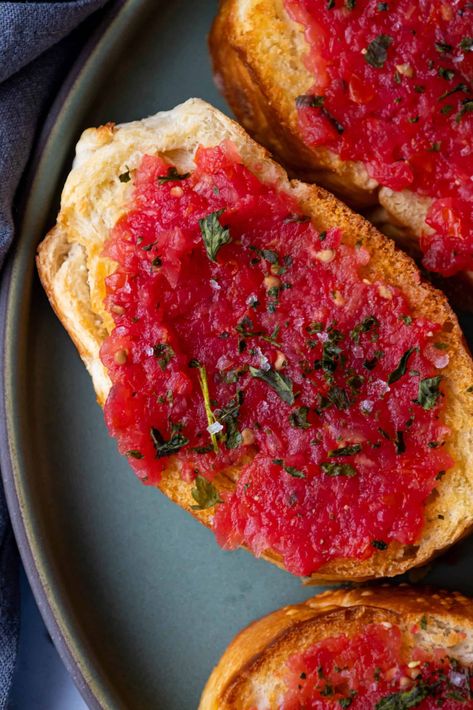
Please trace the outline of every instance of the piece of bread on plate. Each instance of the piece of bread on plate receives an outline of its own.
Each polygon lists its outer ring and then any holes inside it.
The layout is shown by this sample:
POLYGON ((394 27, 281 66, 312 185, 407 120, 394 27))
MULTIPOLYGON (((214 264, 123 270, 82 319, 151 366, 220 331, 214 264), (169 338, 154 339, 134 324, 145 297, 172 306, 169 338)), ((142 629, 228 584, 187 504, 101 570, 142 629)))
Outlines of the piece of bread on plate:
MULTIPOLYGON (((209 37, 217 84, 240 122, 257 141, 266 146, 298 178, 315 182, 333 191, 357 209, 365 209, 374 222, 412 255, 423 257, 424 267, 445 277, 457 274, 462 285, 471 287, 472 255, 472 188, 473 143, 472 94, 471 12, 437 0, 424 6, 359 0, 353 3, 298 0, 223 0, 209 37)), ((466 287, 456 300, 463 309, 473 300, 466 287)))
POLYGON ((450 709, 473 708, 473 697, 471 671, 473 664, 473 606, 471 600, 458 593, 384 585, 379 587, 329 591, 299 604, 285 607, 251 624, 237 635, 226 650, 209 678, 200 701, 199 710, 292 710, 296 708, 342 708, 388 710, 413 707, 426 708, 446 707, 450 709))
POLYGON ((140 479, 152 485, 213 530, 225 548, 241 547, 313 582, 393 576, 424 563, 470 531, 473 521, 472 423, 473 407, 473 366, 456 319, 442 294, 421 280, 415 264, 369 224, 321 188, 292 180, 235 122, 201 100, 192 99, 174 109, 136 122, 85 130, 78 144, 74 164, 64 187, 57 222, 39 247, 37 261, 40 277, 51 304, 76 345, 91 376, 110 431, 140 479))

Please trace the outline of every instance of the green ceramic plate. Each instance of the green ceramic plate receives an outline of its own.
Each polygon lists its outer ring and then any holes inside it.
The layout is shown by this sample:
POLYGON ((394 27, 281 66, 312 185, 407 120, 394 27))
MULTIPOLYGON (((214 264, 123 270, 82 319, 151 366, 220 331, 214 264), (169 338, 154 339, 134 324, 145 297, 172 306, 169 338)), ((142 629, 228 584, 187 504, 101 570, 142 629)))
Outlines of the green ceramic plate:
MULTIPOLYGON (((63 658, 90 707, 179 710, 194 709, 212 667, 234 634, 251 620, 282 605, 304 599, 317 590, 302 587, 299 580, 243 552, 227 553, 219 549, 212 534, 157 492, 141 486, 107 434, 92 386, 73 346, 53 314, 34 275, 34 251, 57 209, 61 187, 77 138, 84 127, 108 121, 130 121, 169 108, 191 96, 199 96, 226 110, 212 82, 205 37, 217 8, 217 0, 127 0, 74 77, 45 134, 24 213, 20 250, 13 255, 2 293, 5 320, 3 374, 4 431, 2 466, 10 510, 27 572, 46 622, 63 658)), ((437 564, 429 579, 473 593, 473 574, 469 569, 469 544, 456 547, 455 558, 437 564)))

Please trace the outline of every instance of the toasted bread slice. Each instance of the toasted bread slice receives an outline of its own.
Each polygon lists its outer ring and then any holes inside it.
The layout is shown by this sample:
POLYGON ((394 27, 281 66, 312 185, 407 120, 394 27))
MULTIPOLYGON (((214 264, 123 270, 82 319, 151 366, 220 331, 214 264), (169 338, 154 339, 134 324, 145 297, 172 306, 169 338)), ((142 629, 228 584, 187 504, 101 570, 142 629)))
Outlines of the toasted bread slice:
MULTIPOLYGON (((393 238, 414 258, 420 257, 419 235, 433 232, 425 221, 432 199, 409 190, 397 191, 382 186, 369 175, 363 162, 344 160, 326 146, 310 147, 301 137, 295 98, 309 93, 314 83, 314 76, 303 61, 309 50, 302 25, 294 21, 287 12, 283 0, 222 0, 219 11, 210 33, 209 44, 213 60, 216 83, 225 96, 238 119, 254 139, 269 148, 291 174, 303 180, 315 182, 332 191, 354 208, 363 210, 377 227, 393 238)), ((449 290, 450 284, 456 301, 462 309, 471 309, 473 302, 468 293, 458 297, 456 280, 447 279, 441 283, 449 290)), ((471 288, 473 273, 463 271, 460 284, 471 288)))
MULTIPOLYGON (((102 254, 104 243, 118 218, 129 209, 133 185, 116 179, 118 175, 137 166, 145 154, 163 155, 182 172, 192 171, 194 154, 198 146, 215 146, 228 139, 232 141, 245 165, 261 180, 274 184, 293 197, 318 230, 341 227, 345 244, 363 244, 372 256, 365 273, 367 279, 378 280, 401 289, 409 302, 413 316, 421 316, 441 325, 442 340, 448 345, 449 364, 442 370, 445 396, 444 420, 451 431, 448 447, 455 464, 440 481, 437 488, 427 502, 423 535, 415 547, 396 543, 364 560, 338 559, 327 563, 311 577, 311 581, 357 580, 396 575, 427 560, 466 534, 473 524, 473 426, 473 395, 467 391, 473 381, 473 366, 456 319, 442 294, 421 281, 414 262, 364 220, 322 189, 288 179, 284 170, 270 159, 266 151, 250 139, 241 127, 203 101, 192 99, 174 109, 143 120, 122 125, 109 124, 85 131, 78 144, 74 165, 65 185, 57 222, 39 248, 37 262, 40 277, 52 305, 75 343, 92 378, 99 403, 103 406, 111 386, 108 374, 99 357, 99 349, 115 323, 104 305, 105 279, 117 266, 102 254)), ((194 483, 183 480, 174 458, 158 483, 162 492, 208 527, 212 524, 213 509, 195 510, 191 491, 194 483)), ((237 469, 218 475, 213 482, 220 493, 233 490, 239 473, 237 469)), ((282 567, 282 560, 275 551, 268 550, 262 556, 282 567)))
MULTIPOLYGON (((329 591, 312 598, 301 604, 284 607, 251 624, 237 635, 228 647, 210 676, 202 695, 199 710, 247 710, 251 708, 271 710, 281 707, 281 701, 287 688, 288 659, 305 651, 325 639, 343 636, 352 638, 366 631, 369 624, 381 624, 386 628, 399 627, 404 649, 420 648, 428 654, 439 647, 468 668, 473 665, 473 602, 460 594, 440 591, 383 585, 375 588, 329 591)), ((416 672, 410 673, 410 682, 405 678, 404 690, 414 688, 416 672)), ((341 704, 327 696, 327 707, 349 707, 341 704)), ((390 708, 414 706, 402 703, 400 697, 399 704, 385 705, 390 708)), ((411 665, 412 669, 419 669, 415 661, 411 665)), ((289 707, 303 707, 298 704, 289 707)))

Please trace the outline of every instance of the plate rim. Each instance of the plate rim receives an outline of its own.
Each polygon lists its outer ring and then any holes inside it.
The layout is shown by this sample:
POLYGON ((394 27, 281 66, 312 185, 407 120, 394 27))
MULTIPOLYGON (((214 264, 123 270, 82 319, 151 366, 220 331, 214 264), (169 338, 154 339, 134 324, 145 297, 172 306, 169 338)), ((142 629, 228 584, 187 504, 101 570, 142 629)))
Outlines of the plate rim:
MULTIPOLYGON (((7 506, 20 555, 28 580, 45 625, 66 668, 88 707, 93 710, 110 709, 117 706, 109 683, 95 673, 86 673, 88 663, 86 655, 79 653, 77 644, 72 643, 74 634, 66 625, 48 584, 42 561, 35 552, 35 543, 29 523, 27 505, 22 505, 18 472, 21 468, 15 446, 17 432, 15 399, 13 395, 11 374, 14 369, 15 344, 18 340, 16 317, 19 311, 30 309, 31 289, 34 267, 24 243, 31 240, 27 227, 35 210, 34 201, 37 185, 49 159, 50 151, 64 125, 79 124, 82 116, 88 106, 88 101, 81 102, 82 94, 93 93, 94 77, 106 70, 105 65, 111 61, 125 38, 132 35, 144 15, 154 5, 153 0, 117 0, 109 7, 81 51, 64 81, 47 114, 24 177, 19 188, 25 197, 20 206, 20 222, 16 229, 17 235, 8 255, 1 274, 0 293, 0 472, 3 482, 7 506)), ((20 320, 20 333, 23 328, 20 320)))

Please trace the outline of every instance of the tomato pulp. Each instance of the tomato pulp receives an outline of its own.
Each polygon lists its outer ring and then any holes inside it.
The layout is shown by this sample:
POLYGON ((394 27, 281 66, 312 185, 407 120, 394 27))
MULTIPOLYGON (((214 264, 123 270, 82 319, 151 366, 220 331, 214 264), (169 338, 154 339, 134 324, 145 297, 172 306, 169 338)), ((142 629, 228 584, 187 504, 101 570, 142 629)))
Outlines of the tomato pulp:
MULTIPOLYGON (((325 639, 302 653, 296 654, 289 659, 287 665, 287 691, 281 705, 281 710, 328 710, 332 708, 349 708, 353 710, 392 710, 415 707, 421 710, 433 710, 440 707, 444 710, 473 709, 473 680, 469 670, 439 647, 429 654, 419 647, 407 650, 403 647, 399 628, 387 622, 370 624, 354 637, 343 635, 325 639)), ((428 622, 425 616, 418 621, 425 626, 428 622)))
POLYGON ((117 325, 102 347, 101 356, 113 383, 105 408, 107 426, 142 481, 156 485, 173 456, 185 480, 194 482, 192 493, 197 508, 213 508, 213 529, 221 545, 230 548, 245 544, 258 555, 270 547, 279 553, 289 571, 305 576, 336 557, 364 559, 396 542, 414 544, 423 530, 425 501, 453 461, 444 446, 449 433, 441 418, 444 402, 440 372, 449 360, 438 325, 411 314, 407 299, 398 288, 362 277, 371 255, 362 244, 344 245, 340 228, 318 232, 293 199, 275 185, 262 182, 243 164, 231 142, 214 148, 198 148, 193 174, 182 175, 158 156, 145 156, 133 177, 133 202, 112 231, 104 251, 118 266, 107 280, 106 304, 117 325), (217 474, 230 475, 234 465, 241 471, 233 493, 219 495, 212 482, 217 474))
POLYGON ((297 98, 300 131, 305 142, 312 146, 327 146, 343 159, 363 162, 370 176, 380 184, 396 191, 408 190, 433 199, 425 221, 431 228, 420 237, 425 267, 447 276, 473 267, 473 5, 465 0, 434 0, 415 2, 411 0, 284 0, 290 16, 305 27, 309 49, 306 65, 315 78, 311 93, 297 98))

